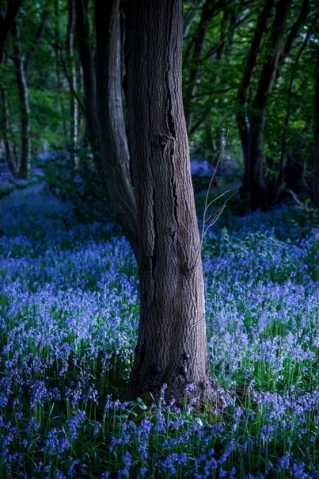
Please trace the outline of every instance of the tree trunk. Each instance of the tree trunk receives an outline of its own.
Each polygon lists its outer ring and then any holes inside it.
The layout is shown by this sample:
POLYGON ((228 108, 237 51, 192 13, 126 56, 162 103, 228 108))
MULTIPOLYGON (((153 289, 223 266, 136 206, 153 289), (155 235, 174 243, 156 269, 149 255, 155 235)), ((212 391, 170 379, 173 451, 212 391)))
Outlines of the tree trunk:
POLYGON ((286 22, 291 5, 291 0, 279 0, 277 5, 270 35, 268 53, 262 68, 255 96, 252 105, 253 114, 250 121, 249 150, 248 156, 249 166, 249 177, 251 200, 251 206, 253 210, 259 208, 266 209, 273 203, 268 186, 265 181, 264 174, 264 154, 263 150, 264 140, 264 130, 266 119, 266 108, 270 94, 273 88, 277 68, 284 41, 286 22))
MULTIPOLYGON (((282 131, 282 135, 280 157, 277 174, 272 189, 275 202, 277 202, 280 195, 284 192, 286 188, 291 188, 287 176, 287 170, 289 171, 288 163, 289 153, 287 147, 287 134, 289 127, 292 107, 291 106, 291 97, 293 93, 295 78, 295 71, 296 71, 303 52, 308 44, 312 31, 310 26, 305 36, 294 61, 294 66, 290 75, 286 96, 286 104, 284 122, 284 127, 282 131)), ((301 25, 302 19, 303 21, 305 12, 304 8, 308 0, 303 2, 303 7, 298 18, 290 31, 295 31, 297 24, 301 25)), ((287 39, 284 50, 288 55, 294 41, 290 32, 289 41, 287 39)), ((301 178, 294 178, 294 180, 299 182, 302 186, 304 178, 300 177, 301 178)), ((282 59, 285 59, 284 54, 282 59)), ((277 79, 280 77, 277 74, 277 79)), ((303 168, 304 172, 305 168, 303 168)))
POLYGON ((129 388, 129 396, 134 398, 144 393, 158 395, 163 384, 167 384, 166 397, 175 399, 180 402, 186 394, 203 400, 210 392, 207 360, 203 278, 199 237, 191 178, 187 135, 182 100, 182 39, 183 33, 182 0, 135 0, 127 4, 127 38, 126 42, 128 125, 133 180, 138 211, 138 228, 140 252, 139 268, 140 280, 140 320, 135 358, 129 388))
POLYGON ((96 58, 96 82, 99 137, 104 175, 113 214, 121 226, 126 237, 129 241, 137 258, 138 257, 137 228, 137 209, 129 171, 129 154, 123 114, 122 95, 121 48, 121 36, 120 25, 119 0, 109 1, 106 5, 104 0, 95 0, 96 58))
POLYGON ((3 139, 5 157, 10 169, 15 177, 18 173, 18 166, 16 163, 14 155, 11 150, 9 138, 8 133, 10 129, 9 120, 9 114, 6 95, 6 91, 2 85, 0 85, 0 132, 3 139))
POLYGON ((76 10, 76 31, 79 54, 83 75, 84 97, 85 112, 86 128, 89 144, 91 148, 96 168, 101 175, 103 171, 98 131, 97 105, 96 98, 96 81, 94 63, 93 57, 89 41, 89 24, 87 14, 87 0, 75 0, 76 10))
POLYGON ((299 14, 295 21, 292 25, 290 29, 289 33, 286 39, 282 54, 282 58, 279 61, 280 63, 290 56, 292 50, 297 38, 298 38, 300 29, 306 20, 311 10, 311 6, 312 0, 303 0, 300 7, 299 14))
POLYGON ((14 20, 19 10, 22 0, 9 0, 8 2, 7 9, 4 15, 3 14, 4 10, 4 6, 2 5, 2 1, 0 0, 0 13, 1 11, 0 18, 0 64, 3 63, 4 57, 4 47, 6 39, 9 33, 14 20))
POLYGON ((89 43, 89 25, 85 0, 75 0, 77 19, 76 23, 80 57, 83 74, 85 97, 85 114, 90 145, 93 151, 100 174, 99 179, 107 189, 107 194, 112 213, 123 230, 125 236, 131 245, 136 257, 139 255, 137 237, 137 212, 133 188, 131 183, 129 165, 129 156, 123 115, 121 62, 119 0, 112 0, 106 4, 101 0, 94 0, 96 44, 95 68, 94 69, 93 57, 89 43))
POLYGON ((66 38, 66 50, 68 58, 68 63, 70 66, 70 73, 68 76, 71 91, 70 94, 70 114, 71 119, 70 126, 70 135, 71 158, 73 170, 76 171, 78 164, 78 156, 77 152, 79 140, 79 104, 75 95, 77 88, 77 78, 76 63, 74 59, 74 46, 75 12, 75 0, 68 0, 68 20, 66 38))
MULTIPOLYGON (((54 0, 54 47, 56 54, 55 69, 57 88, 59 92, 65 90, 65 84, 64 79, 61 75, 61 68, 60 70, 61 63, 63 64, 62 46, 60 31, 60 15, 61 11, 60 9, 59 0, 54 0)), ((67 117, 68 119, 68 112, 65 106, 65 102, 63 96, 59 94, 58 99, 59 103, 58 104, 60 111, 60 115, 62 122, 64 134, 64 138, 68 138, 69 127, 67 117)))
POLYGON ((247 110, 248 96, 252 79, 257 63, 258 56, 271 14, 274 4, 274 0, 266 0, 263 7, 257 19, 256 25, 251 43, 249 52, 247 57, 243 75, 237 94, 237 98, 239 107, 236 116, 237 125, 241 141, 244 159, 244 170, 243 187, 246 192, 250 189, 250 170, 249 147, 250 124, 249 117, 247 110))
POLYGON ((18 91, 20 112, 20 129, 21 147, 20 152, 21 156, 19 164, 19 177, 28 178, 30 173, 30 156, 31 154, 30 143, 29 104, 29 96, 24 66, 23 56, 20 45, 19 33, 16 22, 14 20, 11 31, 14 39, 13 58, 13 62, 15 66, 16 79, 18 91))
POLYGON ((315 119, 314 142, 314 177, 313 186, 314 206, 319 209, 319 47, 317 43, 315 46, 316 55, 315 62, 315 103, 314 107, 315 111, 315 119))

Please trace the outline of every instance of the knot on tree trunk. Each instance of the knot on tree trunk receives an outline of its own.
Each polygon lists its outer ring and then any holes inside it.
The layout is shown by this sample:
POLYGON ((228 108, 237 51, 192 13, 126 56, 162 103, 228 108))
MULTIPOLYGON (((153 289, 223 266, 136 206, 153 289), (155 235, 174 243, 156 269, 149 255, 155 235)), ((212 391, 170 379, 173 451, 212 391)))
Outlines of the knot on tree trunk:
POLYGON ((160 134, 159 134, 156 139, 156 145, 162 150, 164 150, 169 144, 175 140, 175 139, 172 135, 160 134))

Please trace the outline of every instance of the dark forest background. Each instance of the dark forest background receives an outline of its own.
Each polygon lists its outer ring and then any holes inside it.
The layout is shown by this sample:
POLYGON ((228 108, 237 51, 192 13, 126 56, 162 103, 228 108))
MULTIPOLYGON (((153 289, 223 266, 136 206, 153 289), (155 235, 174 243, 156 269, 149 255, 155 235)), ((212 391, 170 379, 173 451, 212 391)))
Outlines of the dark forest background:
MULTIPOLYGON (((283 2, 272 0, 220 1, 184 1, 184 41, 183 80, 184 102, 196 191, 204 187, 219 161, 218 172, 235 176, 243 209, 268 209, 279 202, 296 199, 319 206, 318 146, 319 142, 319 60, 318 5, 308 0, 291 0, 283 2)), ((31 1, 11 0, 1 2, 0 35, 0 156, 2 164, 8 165, 15 177, 28 177, 31 167, 41 162, 54 189, 62 194, 71 194, 81 200, 108 201, 102 184, 98 187, 97 162, 94 150, 94 125, 92 117, 101 97, 97 70, 103 18, 99 25, 94 15, 94 2, 74 0, 51 0, 31 1)), ((123 60, 125 36, 123 27, 119 39, 122 45, 119 59, 123 86, 122 99, 125 113, 125 69, 123 60)), ((216 176, 215 187, 222 182, 216 176)))

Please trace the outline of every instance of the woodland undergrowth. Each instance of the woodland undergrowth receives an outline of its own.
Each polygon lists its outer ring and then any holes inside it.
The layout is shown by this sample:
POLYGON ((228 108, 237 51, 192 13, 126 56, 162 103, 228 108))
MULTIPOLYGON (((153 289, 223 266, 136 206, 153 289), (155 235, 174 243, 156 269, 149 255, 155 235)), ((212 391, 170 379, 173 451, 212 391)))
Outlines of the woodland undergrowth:
POLYGON ((212 378, 228 391, 225 407, 216 414, 211 408, 199 413, 194 404, 186 403, 181 407, 165 403, 164 396, 154 404, 143 397, 133 402, 125 402, 123 397, 132 361, 139 312, 136 264, 126 241, 115 233, 110 224, 70 222, 72 205, 59 201, 44 188, 35 191, 28 189, 12 193, 2 200, 2 234, 0 243, 0 477, 13 478, 163 478, 313 478, 319 476, 319 234, 318 217, 293 205, 277 208, 266 214, 256 213, 238 217, 227 213, 206 233, 203 244, 209 362, 212 378))

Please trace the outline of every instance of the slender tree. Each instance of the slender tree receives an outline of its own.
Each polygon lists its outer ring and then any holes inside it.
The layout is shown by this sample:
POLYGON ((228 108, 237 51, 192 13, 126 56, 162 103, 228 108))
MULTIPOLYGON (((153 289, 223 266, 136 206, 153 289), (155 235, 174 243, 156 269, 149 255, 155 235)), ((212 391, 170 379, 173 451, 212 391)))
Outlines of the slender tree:
POLYGON ((30 124, 29 117, 30 113, 29 100, 29 94, 25 69, 24 55, 22 51, 19 30, 16 20, 12 23, 11 32, 14 44, 12 59, 15 67, 15 71, 18 94, 20 115, 20 153, 17 167, 17 171, 12 171, 16 174, 18 174, 22 177, 27 178, 30 172, 31 151, 30 142, 30 124))
POLYGON ((250 182, 250 162, 249 147, 250 121, 247 109, 252 79, 257 65, 257 61, 259 54, 272 12, 274 5, 274 0, 266 0, 256 20, 254 31, 246 59, 242 77, 237 93, 237 98, 239 107, 236 113, 236 120, 243 151, 245 171, 244 171, 243 186, 245 190, 249 190, 250 182))
POLYGON ((167 384, 167 398, 173 397, 179 401, 187 394, 202 400, 211 395, 206 350, 204 290, 199 238, 190 170, 188 143, 182 100, 182 45, 183 29, 182 0, 132 0, 126 4, 127 29, 126 54, 128 125, 133 181, 138 213, 138 220, 140 295, 140 319, 135 359, 128 393, 133 398, 144 393, 158 394, 163 383, 167 384))
POLYGON ((6 157, 10 169, 15 171, 16 167, 15 163, 15 159, 11 150, 9 138, 8 133, 10 128, 9 121, 9 114, 6 95, 6 91, 0 83, 0 127, 1 135, 3 140, 5 157, 6 157))
POLYGON ((85 114, 87 125, 88 139, 94 155, 97 171, 105 186, 112 214, 121 226, 126 237, 131 245, 136 257, 138 257, 137 230, 137 214, 134 194, 130 178, 129 163, 129 157, 123 112, 122 95, 121 42, 119 0, 111 0, 106 4, 101 0, 94 0, 94 23, 96 56, 94 61, 89 38, 89 22, 87 12, 87 2, 83 0, 75 0, 76 12, 76 26, 80 58, 83 74, 85 102, 85 114))
POLYGON ((314 113, 315 120, 314 123, 314 175, 313 188, 314 204, 316 208, 319 208, 319 46, 317 42, 315 46, 315 73, 314 78, 315 78, 314 113))
POLYGON ((252 104, 252 114, 250 120, 249 157, 250 168, 249 169, 249 175, 251 202, 252 209, 260 208, 267 209, 272 202, 269 189, 264 177, 264 160, 265 156, 263 148, 264 144, 264 131, 266 119, 266 108, 269 100, 269 96, 273 88, 279 59, 284 43, 287 19, 292 0, 278 0, 270 34, 269 45, 267 54, 261 70, 257 88, 252 104))
POLYGON ((87 138, 91 149, 96 167, 99 174, 102 174, 102 161, 98 135, 98 122, 97 113, 96 90, 96 80, 93 54, 90 42, 90 28, 87 11, 88 5, 88 0, 75 0, 76 14, 76 32, 79 55, 83 74, 84 100, 87 138))
POLYGON ((68 0, 67 4, 68 10, 68 18, 66 34, 66 51, 68 59, 68 63, 70 66, 68 72, 65 62, 64 66, 68 79, 71 91, 70 100, 70 130, 69 134, 70 138, 71 154, 72 164, 75 169, 78 162, 77 151, 79 147, 79 112, 80 110, 79 103, 76 97, 78 78, 75 58, 75 34, 74 36, 75 28, 75 0, 68 0))
MULTIPOLYGON (((5 53, 5 44, 11 30, 17 14, 21 5, 22 0, 9 0, 7 3, 5 8, 3 0, 0 0, 0 64, 5 63, 6 56, 5 53)), ((5 148, 5 153, 10 167, 15 173, 16 167, 14 153, 11 149, 8 137, 9 123, 9 112, 5 87, 1 81, 0 86, 0 124, 1 132, 5 148)))
POLYGON ((304 0, 298 8, 298 15, 295 21, 289 26, 290 15, 294 6, 292 0, 266 0, 255 24, 255 28, 247 58, 243 75, 237 95, 239 107, 236 117, 243 150, 245 163, 244 188, 250 191, 252 209, 260 208, 266 209, 277 201, 278 193, 284 186, 283 172, 284 162, 282 157, 279 165, 281 169, 275 181, 268 181, 265 175, 265 162, 264 139, 267 114, 267 109, 272 91, 281 74, 280 70, 286 57, 290 54, 300 30, 309 13, 310 5, 310 0, 304 0), (256 67, 263 51, 264 56, 260 72, 256 67), (256 70, 258 75, 255 89, 252 82, 256 70), (261 52, 262 42, 266 40, 266 49, 261 52))
POLYGON ((9 33, 16 16, 18 12, 22 2, 22 0, 8 0, 6 11, 3 4, 4 4, 3 0, 0 0, 0 13, 1 11, 0 18, 0 64, 3 63, 4 55, 4 50, 5 42, 9 33))

